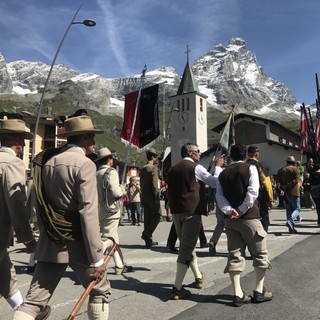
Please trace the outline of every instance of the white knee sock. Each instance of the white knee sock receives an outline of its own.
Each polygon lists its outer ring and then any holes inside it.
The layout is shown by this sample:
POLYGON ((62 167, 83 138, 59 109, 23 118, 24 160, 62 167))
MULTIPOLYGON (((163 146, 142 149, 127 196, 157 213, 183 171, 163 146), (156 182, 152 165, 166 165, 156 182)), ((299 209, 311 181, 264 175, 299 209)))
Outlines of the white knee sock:
POLYGON ((255 291, 257 291, 261 293, 263 292, 264 281, 265 277, 266 269, 262 269, 262 268, 255 267, 256 281, 256 287, 255 291))
POLYGON ((20 291, 18 290, 14 295, 8 298, 6 298, 7 301, 14 310, 18 308, 23 302, 23 299, 20 291))
POLYGON ((230 271, 229 274, 234 290, 234 295, 235 295, 241 298, 243 297, 243 292, 241 287, 240 278, 241 272, 238 272, 230 271))
POLYGON ((24 312, 20 311, 16 310, 18 311, 15 311, 13 316, 13 320, 33 320, 36 319, 32 316, 24 312))
POLYGON ((108 320, 109 312, 109 304, 107 303, 90 303, 89 301, 87 311, 89 320, 108 320))
POLYGON ((185 264, 184 264, 177 262, 177 268, 175 282, 174 286, 175 286, 177 290, 180 290, 187 271, 188 270, 188 266, 185 264))
POLYGON ((36 264, 36 260, 34 259, 35 253, 31 253, 29 257, 29 261, 28 266, 32 267, 36 264))
POLYGON ((114 256, 113 254, 113 259, 115 263, 116 267, 121 268, 123 268, 124 265, 120 255, 118 251, 115 251, 114 256))
POLYGON ((197 258, 195 258, 191 261, 190 266, 190 267, 195 277, 195 279, 199 278, 198 279, 202 278, 202 276, 201 271, 200 271, 198 266, 198 262, 197 258))

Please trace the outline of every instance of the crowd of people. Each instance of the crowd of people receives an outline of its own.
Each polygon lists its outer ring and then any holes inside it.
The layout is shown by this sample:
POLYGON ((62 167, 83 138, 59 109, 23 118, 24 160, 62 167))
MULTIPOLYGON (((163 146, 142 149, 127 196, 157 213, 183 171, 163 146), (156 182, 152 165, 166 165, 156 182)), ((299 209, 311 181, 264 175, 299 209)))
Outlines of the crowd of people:
MULTIPOLYGON (((95 158, 87 157, 94 152, 94 136, 103 132, 94 128, 91 118, 85 114, 65 119, 64 131, 58 134, 67 140, 67 144, 59 148, 45 150, 36 156, 33 162, 34 170, 33 183, 27 200, 24 163, 19 157, 24 146, 24 140, 33 138, 26 130, 24 121, 16 119, 0 119, 0 172, 1 178, 0 191, 1 197, 0 234, 0 293, 14 309, 13 320, 47 319, 52 311, 48 303, 67 267, 71 267, 85 288, 94 279, 95 283, 89 297, 87 311, 90 320, 108 319, 111 287, 107 275, 104 259, 114 244, 121 243, 117 228, 123 224, 125 207, 132 225, 144 225, 141 237, 147 249, 159 244, 154 240, 153 234, 162 218, 160 199, 165 201, 166 220, 172 224, 167 243, 168 249, 177 255, 176 270, 170 297, 174 300, 186 299, 192 293, 182 285, 189 267, 193 274, 196 288, 200 289, 205 286, 205 275, 199 268, 195 249, 198 237, 202 248, 207 248, 212 255, 216 255, 216 246, 223 231, 226 233, 229 253, 225 270, 229 275, 234 292, 232 305, 240 308, 243 304, 267 302, 273 299, 273 293, 265 288, 265 272, 272 267, 268 259, 266 239, 270 223, 269 211, 277 197, 280 206, 285 206, 287 215, 287 226, 290 233, 297 233, 296 224, 301 216, 301 198, 303 193, 305 206, 316 209, 320 227, 320 167, 310 159, 304 167, 290 155, 284 167, 280 168, 275 179, 267 175, 260 161, 260 151, 257 146, 233 145, 230 150, 231 164, 226 167, 224 154, 214 157, 214 170, 212 174, 200 164, 201 152, 195 143, 185 143, 181 149, 181 160, 169 170, 167 181, 159 185, 158 154, 152 147, 146 151, 147 163, 140 169, 139 177, 130 177, 129 183, 121 184, 118 172, 114 167, 114 154, 106 147, 100 149, 95 158), (37 262, 26 298, 20 294, 14 267, 10 259, 7 248, 14 243, 14 233, 17 241, 24 244, 26 253, 32 254, 37 262), (241 286, 241 275, 245 266, 245 251, 247 247, 251 255, 256 279, 252 295, 245 294, 241 286), (201 216, 208 214, 208 191, 215 204, 217 225, 208 243, 204 233, 201 216), (39 237, 36 242, 29 220, 31 210, 36 212, 39 229, 39 237), (175 247, 179 238, 179 249, 175 247)), ((134 271, 134 267, 126 264, 121 249, 119 245, 113 255, 115 275, 134 271)))

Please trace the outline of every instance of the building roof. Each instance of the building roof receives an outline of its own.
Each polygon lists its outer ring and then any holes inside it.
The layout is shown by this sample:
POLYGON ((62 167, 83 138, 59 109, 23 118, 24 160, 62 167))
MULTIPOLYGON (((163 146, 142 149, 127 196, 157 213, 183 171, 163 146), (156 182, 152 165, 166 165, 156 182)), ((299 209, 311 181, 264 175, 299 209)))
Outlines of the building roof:
MULTIPOLYGON (((289 133, 294 135, 299 136, 299 134, 290 130, 273 120, 268 119, 256 116, 243 113, 238 113, 240 114, 235 115, 234 119, 235 123, 238 119, 248 118, 252 120, 253 121, 257 120, 262 121, 266 124, 271 123, 276 126, 289 133)), ((219 133, 224 128, 227 121, 224 122, 218 125, 211 129, 211 131, 217 132, 219 133)))

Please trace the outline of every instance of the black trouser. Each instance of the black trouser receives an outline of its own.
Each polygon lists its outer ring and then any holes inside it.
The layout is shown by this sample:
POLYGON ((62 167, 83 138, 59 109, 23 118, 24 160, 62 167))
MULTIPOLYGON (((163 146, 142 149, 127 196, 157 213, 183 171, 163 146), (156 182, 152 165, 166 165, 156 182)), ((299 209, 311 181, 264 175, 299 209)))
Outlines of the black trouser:
POLYGON ((268 231, 269 225, 270 227, 269 211, 268 202, 263 194, 260 194, 258 198, 260 215, 261 217, 261 222, 265 231, 268 231))
POLYGON ((141 220, 140 215, 141 217, 140 211, 141 213, 140 206, 140 202, 134 202, 129 204, 131 217, 132 224, 140 223, 141 220))

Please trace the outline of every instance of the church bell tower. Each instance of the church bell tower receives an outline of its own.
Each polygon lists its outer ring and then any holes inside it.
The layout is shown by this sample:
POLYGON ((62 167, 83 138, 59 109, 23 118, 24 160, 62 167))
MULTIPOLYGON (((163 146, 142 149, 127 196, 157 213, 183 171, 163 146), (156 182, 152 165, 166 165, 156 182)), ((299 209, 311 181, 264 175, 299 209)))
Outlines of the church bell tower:
POLYGON ((170 97, 171 110, 171 167, 181 160, 180 150, 183 145, 188 142, 194 143, 198 145, 201 152, 208 150, 207 137, 207 95, 200 93, 191 68, 189 62, 189 48, 187 45, 187 61, 181 81, 176 95, 170 97))

